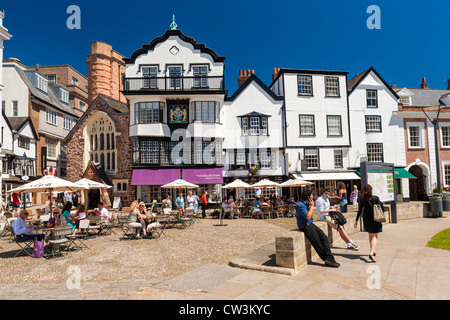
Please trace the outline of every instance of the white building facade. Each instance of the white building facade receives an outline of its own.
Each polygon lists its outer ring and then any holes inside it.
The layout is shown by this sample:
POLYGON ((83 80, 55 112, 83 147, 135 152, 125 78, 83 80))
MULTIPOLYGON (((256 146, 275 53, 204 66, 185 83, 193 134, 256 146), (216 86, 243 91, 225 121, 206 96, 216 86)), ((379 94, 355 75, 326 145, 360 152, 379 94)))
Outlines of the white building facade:
MULTIPOLYGON (((283 140, 284 131, 282 110, 283 106, 283 98, 274 94, 256 75, 252 74, 247 79, 231 97, 226 98, 223 113, 225 132, 225 139, 223 144, 224 154, 224 183, 232 182, 234 178, 238 178, 250 184, 254 183, 262 179, 268 179, 278 182, 283 182, 286 174, 283 140)), ((239 196, 250 198, 254 197, 253 190, 241 190, 239 196)))
POLYGON ((223 181, 223 162, 222 145, 224 137, 223 112, 225 94, 224 83, 224 57, 220 57, 211 49, 184 34, 179 30, 167 30, 164 34, 133 53, 130 58, 124 59, 126 66, 126 73, 124 81, 124 94, 130 102, 130 138, 133 144, 133 176, 131 184, 136 187, 137 198, 146 202, 163 198, 169 194, 174 198, 180 190, 171 190, 160 187, 180 177, 187 181, 199 185, 210 194, 220 194, 223 181))
POLYGON ((398 199, 408 201, 409 197, 409 182, 408 177, 411 177, 404 169, 406 165, 405 142, 404 135, 403 122, 401 118, 396 115, 398 108, 398 95, 386 82, 374 68, 372 67, 359 74, 348 82, 349 92, 350 122, 350 127, 352 138, 352 146, 348 154, 349 168, 359 170, 361 160, 366 160, 370 162, 381 162, 394 164, 396 171, 396 190, 398 199))
POLYGON ((325 187, 329 187, 334 191, 338 181, 343 181, 350 185, 350 181, 360 179, 353 170, 349 170, 349 151, 352 144, 349 125, 349 109, 347 95, 347 72, 339 71, 306 70, 294 69, 283 69, 278 69, 270 86, 275 94, 284 98, 284 110, 283 108, 285 158, 287 171, 290 176, 297 177, 314 182, 319 190, 325 187))

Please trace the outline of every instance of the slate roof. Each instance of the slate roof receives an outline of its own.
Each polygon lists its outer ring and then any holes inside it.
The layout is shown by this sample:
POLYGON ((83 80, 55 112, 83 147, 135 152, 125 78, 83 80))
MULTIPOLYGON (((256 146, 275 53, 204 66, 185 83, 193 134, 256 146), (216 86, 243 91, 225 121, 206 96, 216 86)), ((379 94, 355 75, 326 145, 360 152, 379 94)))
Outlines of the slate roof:
MULTIPOLYGON (((445 95, 450 93, 450 90, 442 89, 428 89, 410 88, 406 88, 414 94, 411 97, 411 106, 436 106, 440 105, 439 100, 445 95)), ((397 92, 401 91, 404 88, 395 88, 394 90, 397 92)))
MULTIPOLYGON (((34 74, 37 73, 40 75, 38 72, 34 71, 26 71, 19 69, 21 68, 14 67, 27 86, 33 96, 39 100, 44 102, 65 113, 73 116, 77 118, 79 117, 72 106, 69 104, 63 103, 59 98, 59 91, 61 87, 55 84, 49 83, 47 93, 40 90, 36 88, 34 74)), ((42 75, 41 76, 45 78, 47 77, 42 75)))

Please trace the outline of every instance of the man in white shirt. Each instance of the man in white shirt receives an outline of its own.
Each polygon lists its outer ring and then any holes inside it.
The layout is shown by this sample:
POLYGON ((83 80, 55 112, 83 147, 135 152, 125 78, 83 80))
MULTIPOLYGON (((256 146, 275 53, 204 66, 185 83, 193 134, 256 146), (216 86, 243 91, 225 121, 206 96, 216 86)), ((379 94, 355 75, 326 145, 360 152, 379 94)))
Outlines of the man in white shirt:
POLYGON ((105 208, 103 203, 101 202, 98 203, 98 208, 100 212, 100 217, 102 218, 102 222, 107 223, 108 221, 109 214, 107 209, 105 208))
POLYGON ((331 192, 327 187, 323 192, 321 197, 317 198, 315 203, 317 212, 320 220, 327 222, 329 226, 337 230, 342 238, 347 244, 347 249, 358 250, 359 246, 351 240, 346 232, 342 226, 338 226, 335 224, 333 219, 329 216, 328 212, 335 212, 338 210, 334 207, 330 209, 330 204, 329 199, 331 192))
POLYGON ((19 213, 19 217, 13 222, 12 226, 12 230, 15 236, 17 241, 20 242, 32 239, 33 240, 38 241, 42 241, 44 235, 40 234, 33 234, 32 231, 34 230, 33 226, 29 225, 26 221, 26 220, 28 216, 28 212, 25 210, 20 210, 19 213))

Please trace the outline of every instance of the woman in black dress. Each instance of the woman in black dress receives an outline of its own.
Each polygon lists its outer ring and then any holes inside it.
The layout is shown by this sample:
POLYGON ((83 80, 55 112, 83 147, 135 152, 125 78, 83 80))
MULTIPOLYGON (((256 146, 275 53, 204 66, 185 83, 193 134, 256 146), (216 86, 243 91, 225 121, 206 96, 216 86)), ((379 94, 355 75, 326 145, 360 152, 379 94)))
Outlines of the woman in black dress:
POLYGON ((384 211, 384 207, 378 196, 371 195, 373 189, 371 185, 368 184, 364 186, 361 192, 361 199, 359 205, 358 212, 355 223, 354 227, 356 228, 361 214, 363 214, 363 223, 365 231, 369 232, 369 237, 370 249, 369 258, 372 262, 376 262, 374 257, 376 254, 376 248, 378 237, 378 233, 382 232, 382 223, 374 221, 374 211, 373 206, 378 203, 384 211))

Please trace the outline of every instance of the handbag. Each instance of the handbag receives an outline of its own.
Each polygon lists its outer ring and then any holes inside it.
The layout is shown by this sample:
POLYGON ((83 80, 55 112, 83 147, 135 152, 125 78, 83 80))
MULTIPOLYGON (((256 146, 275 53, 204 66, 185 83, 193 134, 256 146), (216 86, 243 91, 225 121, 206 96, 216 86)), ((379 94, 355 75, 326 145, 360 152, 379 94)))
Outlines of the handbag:
POLYGON ((369 199, 369 204, 371 205, 373 209, 374 221, 379 222, 386 222, 386 219, 384 211, 382 208, 380 204, 374 204, 373 206, 369 199))
POLYGON ((38 240, 34 241, 34 247, 32 252, 31 257, 38 258, 43 258, 44 248, 44 241, 36 241, 38 240))

